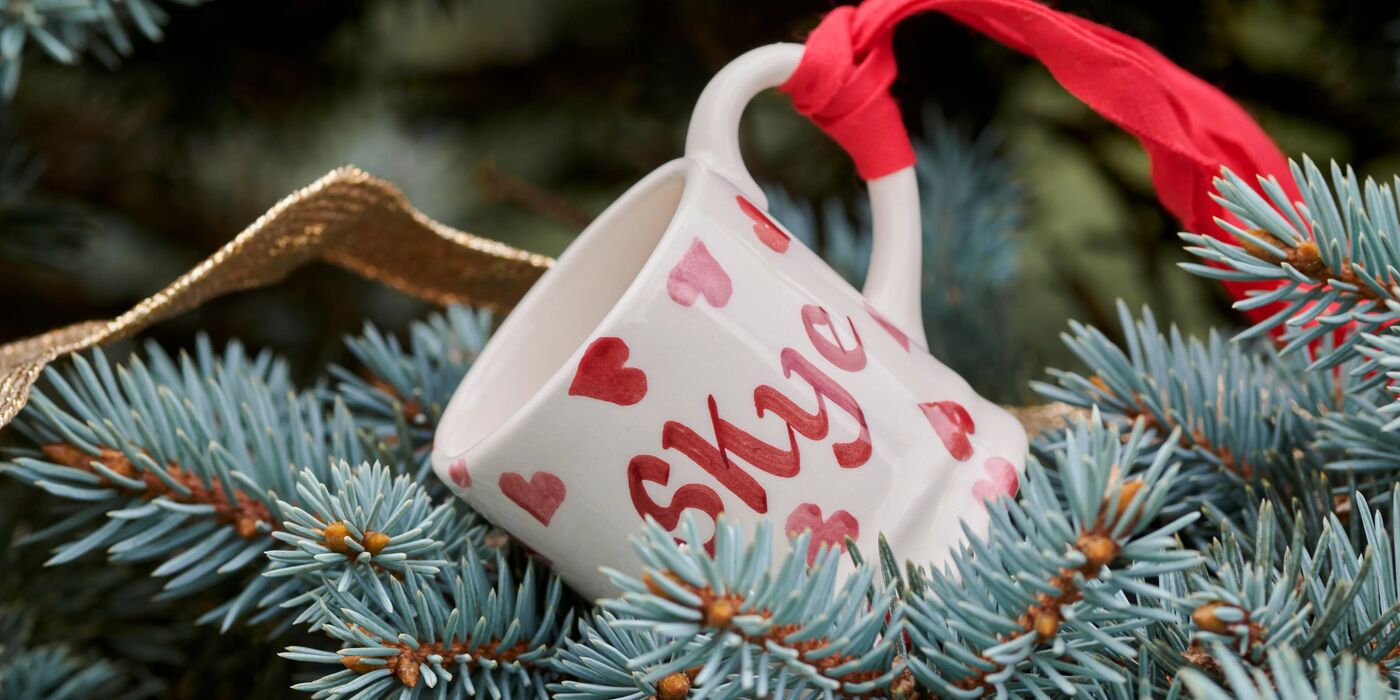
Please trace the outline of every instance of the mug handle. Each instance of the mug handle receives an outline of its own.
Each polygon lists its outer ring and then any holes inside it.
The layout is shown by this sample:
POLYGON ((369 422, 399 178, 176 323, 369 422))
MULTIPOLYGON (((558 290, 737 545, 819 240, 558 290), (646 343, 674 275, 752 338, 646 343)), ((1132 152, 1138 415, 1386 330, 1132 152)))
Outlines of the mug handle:
MULTIPOLYGON (((743 163, 738 141, 739 121, 747 104, 756 94, 784 83, 800 63, 804 48, 801 44, 777 43, 751 50, 725 66, 704 88, 693 112, 685 145, 685 157, 700 162, 732 182, 748 199, 766 210, 768 200, 743 163)), ((921 312, 922 263, 919 194, 913 166, 908 166, 888 175, 867 181, 873 220, 873 240, 872 251, 863 294, 884 318, 904 331, 916 345, 927 350, 921 312)))

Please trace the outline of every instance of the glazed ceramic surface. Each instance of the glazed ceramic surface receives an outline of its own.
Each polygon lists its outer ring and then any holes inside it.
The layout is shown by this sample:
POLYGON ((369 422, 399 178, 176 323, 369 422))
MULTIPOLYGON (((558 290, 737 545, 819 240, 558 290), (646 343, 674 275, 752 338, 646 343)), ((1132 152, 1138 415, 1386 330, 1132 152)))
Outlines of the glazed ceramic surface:
POLYGON ((613 592, 600 566, 640 573, 630 542, 646 516, 677 532, 682 516, 698 517, 707 538, 717 515, 747 523, 766 517, 773 522, 778 552, 795 533, 812 530, 812 546, 844 547, 848 536, 870 553, 882 531, 900 556, 935 564, 944 560, 961 539, 960 521, 985 529, 985 499, 1016 491, 1027 441, 1015 418, 975 394, 965 381, 925 352, 918 313, 918 210, 912 173, 907 170, 871 183, 877 233, 867 299, 766 213, 762 194, 742 170, 732 132, 748 96, 786 76, 795 61, 792 48, 776 45, 725 70, 702 98, 684 158, 666 164, 633 187, 585 231, 504 322, 453 397, 437 430, 433 467, 460 497, 550 561, 565 581, 590 597, 613 592), (702 120, 710 110, 725 111, 717 126, 702 120))

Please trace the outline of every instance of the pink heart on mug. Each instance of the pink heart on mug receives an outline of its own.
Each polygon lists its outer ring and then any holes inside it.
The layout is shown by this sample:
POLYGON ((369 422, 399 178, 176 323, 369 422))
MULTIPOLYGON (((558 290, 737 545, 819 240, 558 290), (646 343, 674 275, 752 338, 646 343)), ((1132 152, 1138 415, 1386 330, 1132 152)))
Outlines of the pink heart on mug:
POLYGON ((570 395, 583 396, 626 406, 638 403, 647 394, 647 376, 642 370, 624 366, 630 354, 630 349, 622 339, 615 337, 600 337, 589 345, 580 361, 574 378, 568 391, 570 395))
POLYGON ((983 468, 988 478, 978 480, 972 486, 972 495, 980 501, 992 500, 1003 494, 1014 497, 1019 487, 1019 481, 1015 467, 1010 461, 1000 457, 991 457, 984 463, 983 468))
POLYGON ((918 404, 945 447, 956 460, 965 461, 973 455, 973 448, 968 436, 976 433, 976 426, 971 416, 961 404, 951 401, 938 401, 918 404))
POLYGON ((464 459, 458 459, 449 466, 448 473, 449 477, 454 484, 461 488, 468 488, 472 486, 472 480, 469 473, 464 459))
POLYGON ((864 307, 866 311, 877 324, 887 333, 907 352, 909 349, 909 339, 906 333, 892 323, 869 304, 865 303, 864 307))
POLYGON ((784 253, 790 244, 790 237, 770 220, 765 213, 742 196, 735 196, 739 206, 746 216, 754 222, 753 229, 755 235, 762 243, 775 252, 784 253))
POLYGON ((726 305, 732 295, 732 282, 730 277, 715 259, 701 240, 696 237, 682 258, 673 268, 667 277, 667 289, 671 298, 679 304, 690 307, 701 294, 712 307, 720 308, 726 305))
POLYGON ((547 472, 535 472, 528 482, 521 475, 511 472, 502 473, 499 479, 499 486, 504 495, 533 516, 544 525, 548 526, 553 516, 566 497, 566 488, 563 481, 556 476, 547 472))
POLYGON ((828 518, 823 521, 821 508, 814 503, 803 503, 796 507, 787 518, 785 524, 785 532, 791 538, 810 530, 812 534, 809 542, 807 561, 809 565, 813 564, 822 546, 837 547, 844 552, 846 548, 846 538, 856 539, 859 535, 859 524, 857 519, 845 510, 837 510, 828 518))

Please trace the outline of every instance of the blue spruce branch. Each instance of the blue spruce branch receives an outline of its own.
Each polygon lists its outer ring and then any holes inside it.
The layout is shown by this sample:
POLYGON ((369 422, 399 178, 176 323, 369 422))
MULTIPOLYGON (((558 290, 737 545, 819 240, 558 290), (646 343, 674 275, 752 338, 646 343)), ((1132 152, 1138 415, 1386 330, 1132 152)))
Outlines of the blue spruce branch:
MULTIPOLYGON (((166 11, 157 0, 0 0, 0 90, 7 98, 13 96, 17 87, 24 50, 32 42, 51 58, 62 63, 75 64, 86 51, 110 64, 119 56, 130 54, 133 49, 130 28, 133 27, 149 40, 158 41, 163 37, 162 27, 169 20, 166 11)), ((172 3, 195 5, 207 0, 167 0, 172 3)))
MULTIPOLYGON (((1400 367, 1390 332, 1378 329, 1351 345, 1323 334, 1280 352, 1259 343, 1190 338, 1158 327, 1150 312, 1135 320, 1120 303, 1127 347, 1119 349, 1096 329, 1075 324, 1065 339, 1088 367, 1083 373, 1055 372, 1039 392, 1092 410, 1070 429, 1036 438, 1019 499, 991 502, 989 531, 968 541, 941 570, 900 561, 884 543, 871 563, 856 551, 843 579, 840 551, 826 549, 808 565, 806 534, 779 559, 765 524, 752 537, 726 521, 716 530, 712 548, 682 547, 652 523, 637 542, 646 573, 612 576, 623 592, 573 624, 572 599, 508 547, 489 543, 477 517, 434 485, 425 460, 441 410, 487 336, 489 318, 457 309, 414 326, 403 343, 370 327, 349 345, 363 372, 335 369, 336 391, 297 392, 275 358, 199 343, 192 356, 174 359, 153 348, 118 368, 97 352, 50 373, 16 426, 33 444, 15 451, 3 470, 72 503, 69 516, 34 539, 65 537, 57 562, 105 548, 113 560, 153 561, 174 597, 261 567, 212 617, 304 621, 329 635, 331 648, 288 647, 284 657, 332 667, 326 676, 296 686, 318 697, 764 698, 1054 696, 1125 698, 1154 696, 1375 697, 1400 677, 1400 567, 1389 526, 1400 516, 1399 454, 1384 374, 1400 367)), ((1312 203, 1278 219, 1317 236, 1312 203)), ((1242 218, 1279 225, 1233 190, 1242 218)), ((1370 235, 1354 210, 1344 227, 1361 247, 1370 235)), ((1383 197, 1361 208, 1390 228, 1383 197)), ((693 520, 684 534, 691 543, 705 540, 693 520)), ((1288 333, 1314 333, 1307 318, 1288 333)))
POLYGON ((430 476, 430 456, 433 434, 444 409, 470 365, 483 348, 491 328, 491 313, 454 306, 411 325, 407 349, 396 337, 387 336, 368 323, 361 336, 347 339, 347 347, 363 368, 363 374, 340 366, 331 366, 330 374, 337 382, 334 390, 325 392, 327 401, 339 398, 346 403, 360 428, 368 432, 384 454, 396 463, 417 465, 416 479, 426 484, 436 483, 430 476))
POLYGON ((273 563, 263 574, 269 577, 301 577, 311 582, 308 592, 282 603, 282 607, 305 607, 311 621, 319 626, 319 605, 307 605, 325 594, 317 584, 322 581, 342 592, 354 590, 373 596, 381 607, 392 612, 394 606, 382 579, 386 576, 400 579, 411 572, 431 578, 465 551, 482 546, 485 527, 473 511, 458 510, 456 499, 434 506, 423 486, 406 475, 393 475, 389 469, 378 464, 352 467, 344 463, 332 468, 328 487, 311 469, 303 469, 295 490, 301 506, 279 499, 280 512, 287 518, 284 531, 272 533, 274 538, 292 546, 287 549, 271 549, 266 554, 273 563))
POLYGON ((1265 667, 1251 668, 1246 666, 1223 645, 1213 645, 1210 652, 1224 675, 1223 685, 1200 670, 1188 669, 1181 677, 1194 698, 1205 700, 1377 700, 1394 697, 1394 691, 1375 669, 1349 655, 1334 660, 1320 653, 1307 664, 1298 652, 1285 647, 1270 651, 1265 667))
POLYGON ((1311 639, 1300 649, 1306 654, 1318 649, 1334 655, 1349 654, 1372 663, 1392 680, 1400 680, 1400 553, 1395 550, 1396 541, 1389 528, 1400 522, 1400 498, 1393 489, 1388 498, 1389 527, 1382 511, 1372 511, 1365 496, 1357 494, 1348 517, 1352 524, 1344 524, 1338 513, 1331 514, 1326 538, 1326 558, 1313 554, 1314 564, 1327 572, 1326 578, 1307 576, 1306 591, 1321 620, 1313 625, 1311 639))
MULTIPOLYGON (((1187 653, 1199 658, 1201 645, 1222 644, 1246 663, 1259 664, 1271 649, 1301 646, 1309 634, 1306 622, 1322 611, 1314 607, 1307 594, 1296 584, 1305 567, 1315 558, 1305 549, 1303 528, 1295 526, 1291 543, 1279 556, 1270 542, 1277 530, 1272 507, 1266 503, 1262 509, 1251 547, 1253 555, 1248 555, 1232 532, 1213 544, 1210 551, 1211 575, 1200 572, 1189 575, 1191 618, 1196 630, 1194 648, 1187 653)), ((1352 586, 1343 582, 1336 592, 1344 602, 1352 586)))
POLYGON ((1082 407, 1094 406, 1115 419, 1127 422, 1143 419, 1152 438, 1178 429, 1182 437, 1176 457, 1183 461, 1183 470, 1174 483, 1169 513, 1193 511, 1208 503, 1213 512, 1226 516, 1257 501, 1249 489, 1286 488, 1290 499, 1318 486, 1318 474, 1332 458, 1316 444, 1320 420, 1356 405, 1349 397, 1356 390, 1347 371, 1309 372, 1300 361, 1280 357, 1268 346, 1226 342, 1213 331, 1205 341, 1183 336, 1174 326, 1164 333, 1148 308, 1135 320, 1121 300, 1117 306, 1127 349, 1119 348, 1102 331, 1076 322, 1062 338, 1072 352, 1090 369, 1087 374, 1049 369, 1053 383, 1034 381, 1031 388, 1046 398, 1082 407))
POLYGON ((1193 512, 1159 524, 1157 520, 1168 500, 1180 465, 1171 465, 1176 433, 1154 448, 1147 446, 1141 419, 1126 437, 1095 413, 1087 423, 1068 430, 1052 466, 1059 479, 1048 479, 1046 467, 1031 459, 1019 502, 1004 498, 988 508, 992 521, 985 537, 966 532, 967 542, 945 569, 916 573, 918 584, 904 607, 912 650, 908 663, 918 681, 941 697, 977 698, 989 692, 1037 696, 1128 683, 1124 667, 1136 657, 1132 632, 1175 617, 1165 610, 1174 600, 1171 592, 1151 583, 1156 578, 1198 565, 1200 555, 1180 548, 1176 535, 1198 518, 1193 512))
POLYGON ((1215 200, 1239 219, 1239 225, 1220 219, 1216 221, 1235 241, 1223 241, 1198 233, 1181 233, 1189 252, 1212 264, 1182 263, 1184 270, 1213 279, 1269 282, 1278 286, 1235 303, 1236 309, 1247 310, 1281 303, 1279 311, 1240 334, 1241 338, 1262 336, 1283 324, 1285 331, 1282 353, 1296 352, 1337 331, 1349 332, 1345 339, 1312 363, 1313 368, 1333 367, 1355 356, 1363 339, 1400 319, 1400 297, 1395 288, 1400 262, 1400 214, 1394 187, 1367 179, 1362 183, 1352 169, 1331 164, 1331 180, 1306 156, 1301 164, 1290 162, 1290 173, 1304 200, 1292 203, 1274 177, 1258 177, 1259 190, 1226 168, 1215 181, 1215 200))
MULTIPOLYGON (((627 697, 623 674, 637 673, 632 693, 656 686, 659 698, 677 698, 694 688, 698 697, 737 698, 878 697, 903 668, 893 660, 901 625, 897 615, 891 616, 893 593, 877 585, 873 568, 861 566, 838 583, 841 550, 823 547, 809 567, 807 557, 810 532, 797 537, 773 574, 768 572, 773 561, 769 524, 760 524, 747 546, 742 528, 721 519, 714 536, 713 556, 699 546, 678 548, 672 535, 650 520, 635 546, 645 565, 641 578, 608 572, 623 594, 600 605, 616 617, 608 625, 619 630, 635 630, 639 635, 624 639, 621 632, 587 637, 599 666, 578 663, 584 657, 577 647, 563 652, 562 667, 586 672, 580 679, 559 686, 565 691, 586 689, 594 697, 627 697), (618 645, 640 654, 625 659, 614 651, 618 645)), ((705 542, 692 518, 683 527, 687 542, 705 542)))
POLYGON ((482 696, 497 698, 547 697, 544 690, 552 672, 552 655, 572 626, 572 614, 561 605, 563 589, 557 578, 550 577, 542 590, 533 564, 527 564, 522 578, 517 584, 501 551, 497 550, 489 561, 483 561, 470 547, 456 565, 426 576, 407 568, 402 578, 387 577, 385 583, 391 607, 353 587, 347 592, 328 585, 316 603, 321 609, 322 630, 342 646, 334 652, 294 645, 280 655, 296 661, 337 666, 338 670, 321 678, 294 686, 319 698, 344 695, 359 698, 458 698, 482 696))
MULTIPOLYGON (((427 507, 431 496, 446 492, 430 477, 427 458, 437 417, 483 343, 490 317, 455 307, 412 327, 409 349, 367 326, 365 336, 347 340, 351 349, 377 380, 338 370, 341 393, 296 392, 284 363, 267 353, 249 357, 237 343, 218 353, 201 337, 193 355, 173 359, 153 345, 124 366, 114 367, 100 351, 72 358, 72 369, 49 369, 16 426, 36 447, 19 451, 1 468, 11 476, 74 502, 72 515, 30 538, 32 542, 77 533, 77 539, 58 548, 51 564, 67 563, 98 549, 106 549, 114 561, 162 561, 153 572, 169 579, 164 598, 190 594, 261 563, 275 576, 253 578, 243 592, 202 618, 229 627, 237 618, 271 619, 283 608, 301 608, 319 585, 321 572, 309 577, 300 575, 344 558, 308 551, 323 546, 299 539, 297 532, 281 532, 285 521, 302 529, 299 532, 324 531, 324 525, 357 529, 361 534, 377 518, 426 518, 414 525, 438 528, 420 539, 444 541, 443 561, 454 559, 463 547, 480 543, 485 529, 464 506, 427 507), (388 469, 335 467, 381 455, 410 470, 414 479, 391 478, 388 469)), ((410 554, 391 547, 390 558, 373 566, 393 568, 397 556, 410 554)), ((363 546, 361 537, 353 537, 343 546, 363 546)), ((341 577, 363 572, 343 566, 341 577)))
POLYGON ((113 698, 131 697, 122 690, 128 685, 120 670, 114 664, 101 660, 93 661, 76 656, 64 647, 52 646, 29 649, 3 649, 3 659, 0 663, 0 697, 9 700, 85 700, 96 697, 113 698))
MULTIPOLYGON (((1161 585, 1179 593, 1183 618, 1163 627, 1142 643, 1167 676, 1181 678, 1193 673, 1220 680, 1229 667, 1268 672, 1280 651, 1294 651, 1302 656, 1293 663, 1323 672, 1330 659, 1358 658, 1387 675, 1396 674, 1399 639, 1395 557, 1381 514, 1362 515, 1361 552, 1338 516, 1331 513, 1321 536, 1310 546, 1302 512, 1295 515, 1289 528, 1281 528, 1272 503, 1266 500, 1257 510, 1251 533, 1227 527, 1208 549, 1205 567, 1172 575, 1161 585)), ((1358 497, 1358 513, 1369 513, 1364 497, 1358 497)))
MULTIPOLYGON (((86 654, 76 654, 66 645, 32 645, 30 638, 33 616, 16 610, 0 608, 0 697, 9 700, 81 700, 92 697, 139 698, 143 689, 133 686, 123 669, 113 662, 86 654)), ((17 578, 22 573, 12 569, 3 572, 5 578, 17 578)))
MULTIPOLYGON (((682 646, 663 656, 655 656, 656 650, 666 645, 667 640, 651 630, 620 626, 618 617, 604 611, 579 621, 576 638, 566 638, 551 662, 563 680, 551 685, 555 700, 638 700, 643 697, 664 700, 684 699, 689 696, 695 681, 695 672, 677 671, 655 678, 648 667, 633 667, 633 659, 649 659, 653 665, 668 668, 690 651, 682 646)), ((695 644, 704 644, 709 637, 698 637, 695 644)))
MULTIPOLYGON (((78 538, 57 548, 50 564, 68 563, 102 548, 113 561, 160 562, 152 574, 169 578, 161 598, 183 597, 259 564, 281 522, 277 494, 295 495, 296 464, 328 476, 334 460, 365 458, 348 411, 339 403, 328 410, 314 395, 293 392, 284 364, 265 353, 249 358, 236 343, 220 356, 201 338, 194 357, 183 355, 176 361, 154 346, 125 366, 114 367, 100 351, 74 356, 69 370, 49 369, 16 426, 39 448, 24 450, 0 468, 13 477, 75 503, 73 513, 53 526, 30 537, 31 542, 76 533, 78 538)), ((255 578, 242 593, 204 617, 227 626, 240 616, 262 609, 256 620, 275 614, 276 604, 302 592, 295 583, 255 578)))

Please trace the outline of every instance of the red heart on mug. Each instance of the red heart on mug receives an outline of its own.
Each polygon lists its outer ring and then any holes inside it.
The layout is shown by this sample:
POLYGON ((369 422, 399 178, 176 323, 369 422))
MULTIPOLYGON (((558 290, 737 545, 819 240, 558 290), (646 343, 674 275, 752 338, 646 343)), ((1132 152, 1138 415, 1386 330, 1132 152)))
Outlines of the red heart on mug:
POLYGON ((859 524, 856 518, 845 510, 837 510, 827 519, 823 520, 821 508, 815 504, 803 503, 796 507, 787 518, 785 524, 785 531, 790 538, 795 537, 808 530, 812 532, 807 553, 807 561, 809 565, 813 564, 822 546, 837 547, 844 552, 846 548, 846 538, 856 539, 859 535, 859 524))
POLYGON ((452 482, 461 488, 467 488, 472 486, 472 480, 469 473, 464 459, 458 459, 450 464, 448 471, 448 475, 452 482))
POLYGON ((951 401, 938 401, 918 404, 945 447, 956 460, 965 461, 973 455, 973 448, 968 436, 976 432, 975 424, 971 416, 961 404, 951 401))
POLYGON ((566 497, 566 488, 563 481, 556 476, 547 472, 535 472, 528 482, 521 475, 511 472, 502 473, 499 479, 499 488, 513 502, 529 513, 545 526, 549 525, 553 516, 566 497))
POLYGON ((701 240, 697 237, 684 255, 667 276, 667 289, 670 297, 679 304, 689 307, 702 295, 712 307, 720 308, 726 305, 732 295, 732 280, 701 240))
POLYGON ((864 307, 866 311, 877 324, 887 333, 907 352, 909 349, 909 340, 908 335, 892 323, 869 304, 865 303, 864 307))
POLYGON ((580 361, 568 393, 577 396, 583 396, 626 406, 638 403, 647 394, 647 376, 641 369, 623 366, 630 355, 630 349, 622 339, 615 337, 600 337, 589 345, 580 361))
POLYGON ((769 248, 776 252, 782 253, 786 251, 790 242, 790 237, 770 220, 765 213, 742 196, 736 196, 736 200, 743 213, 754 222, 753 231, 760 241, 769 248))
POLYGON ((992 500, 1003 494, 1014 497, 1019 487, 1019 481, 1015 467, 1010 461, 1000 457, 993 457, 986 460, 983 466, 987 478, 978 480, 972 486, 972 495, 980 501, 992 500))

